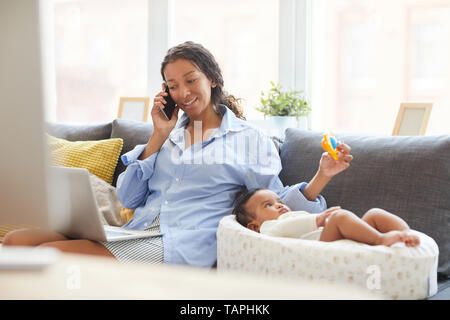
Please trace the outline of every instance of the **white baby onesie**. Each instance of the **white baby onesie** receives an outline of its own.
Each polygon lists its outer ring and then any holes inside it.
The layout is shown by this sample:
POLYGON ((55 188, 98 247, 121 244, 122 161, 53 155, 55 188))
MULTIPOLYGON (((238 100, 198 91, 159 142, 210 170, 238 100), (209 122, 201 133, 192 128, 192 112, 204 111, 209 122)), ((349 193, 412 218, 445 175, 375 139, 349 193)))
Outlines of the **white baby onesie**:
POLYGON ((260 229, 260 233, 272 236, 281 237, 286 237, 313 240, 319 240, 323 227, 318 228, 316 222, 317 214, 311 214, 304 211, 290 211, 281 215, 275 220, 268 220, 262 223, 260 229))

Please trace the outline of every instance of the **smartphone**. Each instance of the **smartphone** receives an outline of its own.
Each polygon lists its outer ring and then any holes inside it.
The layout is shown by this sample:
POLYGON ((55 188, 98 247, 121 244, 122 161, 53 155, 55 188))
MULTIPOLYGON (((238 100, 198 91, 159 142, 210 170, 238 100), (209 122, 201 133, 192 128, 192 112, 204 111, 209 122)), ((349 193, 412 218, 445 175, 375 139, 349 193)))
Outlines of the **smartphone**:
POLYGON ((167 92, 169 94, 163 98, 168 102, 165 105, 164 109, 161 109, 167 119, 170 120, 175 109, 176 105, 175 101, 174 101, 170 95, 168 86, 166 84, 165 87, 165 92, 167 92))

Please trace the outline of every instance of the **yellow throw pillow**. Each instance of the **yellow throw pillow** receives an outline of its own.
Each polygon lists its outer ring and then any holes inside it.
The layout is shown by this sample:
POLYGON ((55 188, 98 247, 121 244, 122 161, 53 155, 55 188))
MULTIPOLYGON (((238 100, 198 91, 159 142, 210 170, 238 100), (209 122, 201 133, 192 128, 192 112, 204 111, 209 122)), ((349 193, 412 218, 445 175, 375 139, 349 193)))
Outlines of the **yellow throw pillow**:
POLYGON ((51 136, 47 134, 48 143, 50 150, 51 164, 57 166, 85 168, 90 172, 94 174, 108 183, 112 185, 114 172, 123 146, 123 140, 119 138, 91 141, 77 141, 73 142, 51 136))
POLYGON ((120 215, 125 222, 129 222, 134 216, 134 209, 122 208, 120 212, 120 215))

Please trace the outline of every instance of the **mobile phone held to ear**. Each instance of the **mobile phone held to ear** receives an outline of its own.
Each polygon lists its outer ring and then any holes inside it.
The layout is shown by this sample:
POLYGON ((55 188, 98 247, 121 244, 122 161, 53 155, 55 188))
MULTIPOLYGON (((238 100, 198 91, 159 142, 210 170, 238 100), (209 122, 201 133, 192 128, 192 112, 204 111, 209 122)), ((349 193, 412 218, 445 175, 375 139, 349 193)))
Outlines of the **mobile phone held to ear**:
POLYGON ((175 102, 170 95, 168 86, 166 84, 165 87, 165 92, 169 94, 163 98, 168 102, 166 103, 164 108, 162 109, 161 109, 167 119, 170 120, 172 116, 176 106, 176 104, 175 102))

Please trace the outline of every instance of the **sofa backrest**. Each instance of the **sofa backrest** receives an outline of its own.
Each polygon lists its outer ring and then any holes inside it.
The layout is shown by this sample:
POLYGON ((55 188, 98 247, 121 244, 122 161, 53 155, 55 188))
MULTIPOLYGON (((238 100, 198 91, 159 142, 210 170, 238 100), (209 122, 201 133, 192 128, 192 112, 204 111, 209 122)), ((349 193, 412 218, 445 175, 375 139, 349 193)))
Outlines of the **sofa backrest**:
MULTIPOLYGON (((142 144, 146 144, 150 137, 153 132, 153 125, 150 123, 140 122, 128 120, 120 119, 115 119, 112 123, 112 127, 111 138, 123 138, 123 146, 121 154, 122 155, 132 150, 137 145, 142 144)), ((126 168, 120 158, 119 159, 114 175, 113 182, 113 186, 116 186, 117 179, 120 173, 122 173, 126 168)))
MULTIPOLYGON (((46 125, 47 133, 58 138, 61 138, 70 141, 77 141, 100 140, 115 138, 123 138, 123 146, 120 156, 133 149, 138 144, 146 144, 153 131, 153 125, 150 123, 139 122, 130 120, 120 119, 115 119, 112 123, 90 124, 84 124, 80 125, 76 124, 60 123, 47 123, 46 125)), ((119 174, 125 170, 125 167, 119 157, 119 159, 114 173, 112 186, 116 186, 117 178, 119 174)))
MULTIPOLYGON (((335 176, 322 192, 327 202, 328 207, 338 205, 360 216, 370 208, 379 207, 391 212, 403 218, 411 228, 422 232, 433 238, 439 246, 440 254, 438 271, 446 275, 450 275, 450 135, 436 136, 374 136, 336 133, 336 137, 350 146, 354 158, 349 169, 335 176)), ((286 129, 286 136, 280 150, 280 154, 283 168, 279 177, 285 185, 290 185, 303 181, 309 181, 317 171, 322 152, 321 143, 322 136, 320 132, 291 129, 286 129)))
POLYGON ((46 124, 46 129, 47 133, 58 138, 64 139, 70 141, 79 141, 100 140, 109 139, 111 135, 112 123, 86 124, 81 124, 59 123, 51 122, 46 124))

